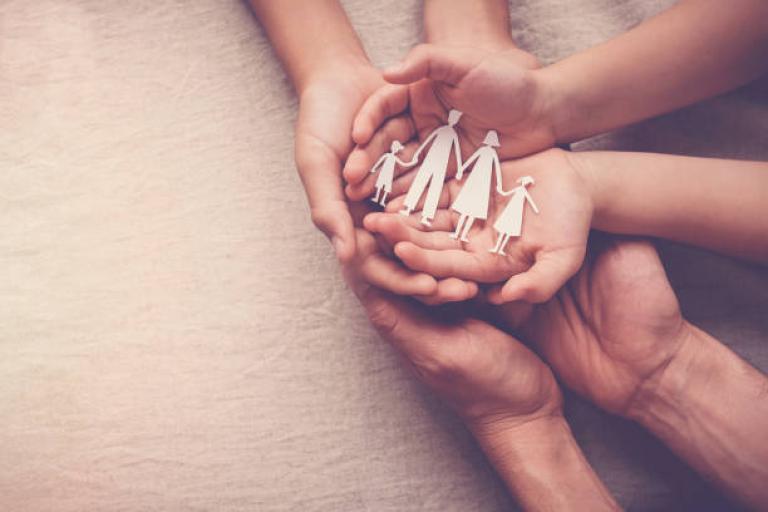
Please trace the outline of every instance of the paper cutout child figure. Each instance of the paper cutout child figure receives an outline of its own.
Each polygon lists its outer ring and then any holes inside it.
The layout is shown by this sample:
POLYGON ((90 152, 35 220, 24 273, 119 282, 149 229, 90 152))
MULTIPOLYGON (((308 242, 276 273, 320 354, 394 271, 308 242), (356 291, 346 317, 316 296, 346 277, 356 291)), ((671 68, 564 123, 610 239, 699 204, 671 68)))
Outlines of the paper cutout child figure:
POLYGON ((535 183, 534 179, 530 176, 524 176, 516 181, 521 185, 507 192, 501 192, 506 196, 512 196, 505 208, 503 212, 499 215, 494 224, 494 228, 499 234, 496 246, 488 252, 506 255, 504 248, 511 236, 520 236, 522 228, 522 224, 526 201, 530 202, 532 209, 538 214, 539 210, 526 188, 527 186, 535 183))
POLYGON ((448 117, 448 124, 438 128, 431 133, 416 151, 413 159, 418 160, 420 153, 431 144, 430 148, 406 196, 403 209, 400 214, 407 216, 415 209, 425 189, 429 183, 429 188, 422 213, 421 223, 427 226, 431 226, 431 221, 435 217, 452 149, 455 155, 458 169, 462 167, 461 154, 458 135, 454 127, 462 116, 462 112, 455 110, 450 110, 448 117))
POLYGON ((495 148, 500 146, 496 130, 492 130, 487 133, 482 145, 459 169, 455 178, 460 181, 466 169, 474 162, 471 173, 465 183, 451 207, 455 211, 459 213, 460 217, 455 232, 449 236, 454 239, 460 238, 464 242, 468 242, 468 234, 473 224, 476 219, 487 219, 492 179, 495 170, 497 192, 503 195, 501 167, 495 148))
POLYGON ((370 173, 375 173, 378 169, 379 173, 375 185, 376 191, 375 196, 370 200, 384 207, 386 206, 386 197, 391 192, 394 176, 395 165, 398 164, 406 168, 412 167, 417 161, 415 157, 409 162, 403 162, 397 156, 403 148, 403 144, 396 140, 392 142, 390 152, 383 154, 371 169, 370 173))

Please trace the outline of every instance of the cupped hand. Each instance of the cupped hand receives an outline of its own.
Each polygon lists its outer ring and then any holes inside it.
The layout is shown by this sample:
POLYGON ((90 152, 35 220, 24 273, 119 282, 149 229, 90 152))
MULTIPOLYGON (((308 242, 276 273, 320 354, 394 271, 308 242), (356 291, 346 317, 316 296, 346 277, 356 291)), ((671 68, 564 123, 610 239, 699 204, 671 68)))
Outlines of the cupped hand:
POLYGON ((310 205, 313 222, 330 238, 339 259, 346 262, 354 257, 356 248, 353 222, 343 190, 342 167, 353 147, 351 133, 354 116, 366 99, 384 83, 380 73, 368 63, 339 63, 316 76, 300 94, 300 103, 295 135, 295 159, 310 205))
POLYGON ((462 416, 471 428, 486 432, 507 428, 539 418, 561 413, 562 398, 559 389, 548 367, 532 352, 513 337, 483 321, 470 317, 466 307, 461 310, 427 307, 408 299, 395 297, 370 286, 357 272, 354 267, 347 267, 346 278, 361 301, 371 321, 384 338, 396 348, 413 367, 420 378, 462 416))
MULTIPOLYGON (((414 130, 423 136, 444 122, 450 109, 456 109, 465 113, 458 126, 465 152, 471 151, 480 144, 488 130, 495 129, 503 141, 499 153, 503 159, 521 156, 552 147, 556 142, 549 111, 553 96, 547 83, 537 74, 538 62, 534 56, 511 45, 507 48, 490 50, 471 47, 424 44, 414 48, 400 65, 384 71, 384 77, 390 84, 380 88, 364 103, 354 122, 353 139, 363 149, 374 138, 380 128, 403 116, 410 120, 414 130)), ((348 181, 354 182, 357 167, 350 167, 344 171, 348 181)))
POLYGON ((508 45, 499 45, 492 48, 427 44, 416 46, 398 69, 385 72, 384 77, 392 83, 377 90, 364 104, 355 119, 353 137, 358 145, 344 168, 345 179, 352 185, 348 189, 349 197, 357 200, 368 194, 373 184, 367 182, 362 186, 367 170, 394 138, 409 138, 416 133, 421 141, 436 128, 446 123, 448 110, 456 109, 465 113, 457 126, 464 155, 468 155, 481 143, 489 129, 497 129, 502 139, 500 154, 503 158, 519 156, 550 147, 554 144, 554 137, 550 132, 546 111, 548 107, 547 88, 533 71, 539 66, 535 57, 513 46, 510 40, 508 45))
MULTIPOLYGON (((494 222, 510 200, 491 190, 488 220, 475 220, 466 243, 448 236, 456 229, 459 215, 449 209, 465 182, 454 180, 447 183, 440 210, 431 230, 426 230, 415 217, 407 218, 395 213, 375 213, 366 217, 364 225, 367 229, 384 237, 394 246, 396 255, 410 269, 440 278, 454 277, 481 283, 504 283, 489 290, 487 297, 493 304, 521 300, 534 303, 546 302, 575 274, 583 262, 593 209, 589 190, 577 168, 573 166, 568 153, 556 148, 532 156, 502 163, 503 189, 511 190, 521 176, 532 176, 536 183, 527 189, 540 211, 536 214, 529 205, 525 206, 521 237, 508 240, 504 255, 489 252, 496 244, 499 235, 494 228, 494 222)), ((403 202, 401 196, 389 202, 387 211, 397 211, 403 202)), ((404 183, 395 188, 405 188, 404 183)))
POLYGON ((663 266, 653 245, 647 241, 610 238, 606 235, 595 234, 590 242, 591 250, 584 267, 552 301, 532 308, 513 303, 500 308, 508 324, 533 342, 564 383, 605 409, 616 414, 629 415, 642 386, 665 369, 685 341, 687 329, 675 295, 667 279, 663 266))

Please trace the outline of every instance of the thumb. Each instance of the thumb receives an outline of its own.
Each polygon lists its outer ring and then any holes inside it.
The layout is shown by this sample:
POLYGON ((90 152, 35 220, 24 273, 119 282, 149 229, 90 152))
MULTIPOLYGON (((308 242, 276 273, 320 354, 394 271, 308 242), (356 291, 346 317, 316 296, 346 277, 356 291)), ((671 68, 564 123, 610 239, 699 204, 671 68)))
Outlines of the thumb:
POLYGON ((471 56, 468 52, 453 48, 447 48, 426 44, 422 44, 413 48, 402 62, 384 71, 384 77, 388 82, 396 84, 407 84, 428 78, 451 85, 457 85, 477 63, 478 59, 471 56))
POLYGON ((489 302, 497 305, 515 301, 525 301, 532 304, 546 302, 552 298, 559 290, 577 271, 583 259, 583 250, 581 255, 577 254, 580 249, 568 249, 557 252, 544 254, 539 257, 531 268, 525 272, 512 276, 501 288, 489 292, 488 297, 489 302))

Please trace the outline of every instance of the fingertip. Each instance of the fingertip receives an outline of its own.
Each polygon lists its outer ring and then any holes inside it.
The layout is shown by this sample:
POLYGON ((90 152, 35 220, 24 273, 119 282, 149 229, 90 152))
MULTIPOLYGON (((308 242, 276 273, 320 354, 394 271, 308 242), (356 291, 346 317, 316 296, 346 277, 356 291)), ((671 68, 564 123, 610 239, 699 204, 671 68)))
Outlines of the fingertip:
POLYGON ((339 236, 334 236, 332 239, 332 244, 335 250, 336 256, 340 263, 347 264, 351 262, 356 253, 356 244, 353 238, 346 239, 339 236))
POLYGON ((377 212, 373 212, 366 215, 363 219, 363 225, 366 230, 373 232, 377 232, 379 220, 381 213, 377 212))
POLYGON ((347 183, 356 184, 363 180, 366 176, 365 169, 367 163, 367 159, 365 153, 359 147, 355 147, 348 157, 342 172, 344 178, 347 183))
POLYGON ((352 134, 352 138, 353 142, 359 146, 362 146, 368 143, 373 133, 373 129, 369 123, 358 117, 355 121, 353 125, 352 134))
POLYGON ((465 281, 466 291, 466 300, 471 299, 477 296, 479 292, 479 287, 476 282, 465 281))
POLYGON ((414 295, 428 295, 433 294, 437 291, 438 285, 437 280, 433 277, 429 275, 421 273, 415 276, 414 281, 414 286, 418 291, 415 292, 414 295))

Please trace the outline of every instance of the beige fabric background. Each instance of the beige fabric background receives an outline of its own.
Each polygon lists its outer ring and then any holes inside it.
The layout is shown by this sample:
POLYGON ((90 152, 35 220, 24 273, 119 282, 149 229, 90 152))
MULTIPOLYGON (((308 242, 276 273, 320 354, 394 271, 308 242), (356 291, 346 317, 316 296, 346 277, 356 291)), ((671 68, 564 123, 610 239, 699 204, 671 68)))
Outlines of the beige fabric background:
MULTIPOLYGON (((297 103, 262 33, 243 4, 235 0, 1 0, 0 9, 0 506, 2 510, 446 511, 507 510, 514 505, 459 422, 413 380, 365 322, 361 310, 340 279, 330 248, 311 225, 292 159, 292 125, 297 103)), ((584 450, 621 503, 631 510, 721 510, 728 505, 642 431, 571 398, 567 409, 584 450)), ((765 370, 768 366, 768 274, 760 268, 665 244, 663 254, 688 316, 765 370)), ((764 89, 754 88, 588 143, 598 146, 767 159, 768 105, 764 89)), ((620 33, 669 4, 671 0, 512 0, 513 29, 520 43, 548 62, 620 33)), ((419 1, 344 2, 374 61, 391 63, 419 39, 419 1)))

